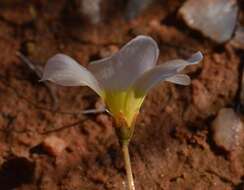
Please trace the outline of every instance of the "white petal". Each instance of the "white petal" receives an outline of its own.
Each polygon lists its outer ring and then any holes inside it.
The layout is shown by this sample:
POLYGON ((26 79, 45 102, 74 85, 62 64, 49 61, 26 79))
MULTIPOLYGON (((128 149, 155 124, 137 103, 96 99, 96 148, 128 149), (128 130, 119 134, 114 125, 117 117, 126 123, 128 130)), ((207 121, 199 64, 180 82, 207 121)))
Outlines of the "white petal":
POLYGON ((136 81, 132 87, 135 91, 136 96, 140 96, 142 94, 146 94, 146 92, 152 88, 155 85, 161 81, 171 77, 175 75, 177 73, 177 69, 176 69, 173 64, 172 67, 169 66, 168 65, 166 69, 163 65, 160 65, 146 72, 137 80, 136 81))
POLYGON ((157 44, 151 37, 143 36, 138 36, 126 44, 120 51, 108 58, 107 58, 93 62, 88 67, 98 80, 104 87, 105 89, 114 90, 124 90, 128 88, 137 78, 146 71, 150 69, 156 64, 159 54, 159 50, 157 44))
POLYGON ((179 72, 183 70, 186 66, 190 65, 194 65, 200 62, 203 58, 203 56, 201 52, 199 50, 198 52, 193 54, 189 59, 185 60, 181 59, 177 59, 165 62, 162 66, 163 67, 166 69, 171 68, 171 69, 174 68, 179 72))
POLYGON ((196 64, 200 62, 203 58, 203 56, 201 52, 199 50, 198 52, 192 55, 187 61, 189 64, 196 64))
POLYGON ((136 96, 140 96, 147 93, 147 91, 151 89, 152 87, 158 83, 163 80, 166 80, 174 83, 186 85, 190 83, 190 79, 187 75, 179 74, 177 73, 180 71, 186 67, 186 66, 198 63, 203 58, 202 53, 198 52, 195 54, 193 54, 191 58, 187 60, 178 59, 166 62, 166 63, 159 65, 152 69, 146 72, 134 83, 133 88, 135 90, 136 96))
POLYGON ((189 76, 184 74, 177 74, 173 76, 166 79, 166 81, 181 85, 189 85, 191 82, 191 80, 189 76))
POLYGON ((75 60, 70 57, 63 54, 56 54, 56 55, 50 58, 45 66, 43 76, 41 80, 41 81, 48 80, 57 84, 65 86, 87 86, 94 90, 97 94, 102 95, 102 91, 97 81, 93 75, 84 67, 78 64, 75 60))

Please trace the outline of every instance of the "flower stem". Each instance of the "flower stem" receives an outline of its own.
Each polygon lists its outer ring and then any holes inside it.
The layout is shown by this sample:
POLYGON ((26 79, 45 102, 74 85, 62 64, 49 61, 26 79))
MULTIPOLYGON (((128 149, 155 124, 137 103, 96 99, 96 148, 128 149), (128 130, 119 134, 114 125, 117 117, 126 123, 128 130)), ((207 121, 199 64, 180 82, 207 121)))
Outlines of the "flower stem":
POLYGON ((128 141, 124 141, 123 143, 122 141, 122 149, 125 165, 126 172, 127 178, 127 180, 128 190, 135 190, 134 182, 131 166, 130 157, 128 147, 129 144, 128 141))

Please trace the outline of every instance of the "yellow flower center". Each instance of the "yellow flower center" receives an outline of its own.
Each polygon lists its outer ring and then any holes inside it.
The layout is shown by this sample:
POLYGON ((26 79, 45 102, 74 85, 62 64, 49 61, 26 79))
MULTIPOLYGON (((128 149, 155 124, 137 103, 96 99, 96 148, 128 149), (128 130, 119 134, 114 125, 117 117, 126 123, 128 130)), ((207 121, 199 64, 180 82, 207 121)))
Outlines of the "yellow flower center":
POLYGON ((139 110, 143 102, 145 96, 136 97, 133 89, 131 88, 125 91, 106 91, 105 94, 105 101, 110 111, 115 119, 116 121, 116 118, 121 118, 121 117, 126 121, 127 125, 127 127, 132 127, 133 122, 135 119, 135 118, 139 112, 139 110))

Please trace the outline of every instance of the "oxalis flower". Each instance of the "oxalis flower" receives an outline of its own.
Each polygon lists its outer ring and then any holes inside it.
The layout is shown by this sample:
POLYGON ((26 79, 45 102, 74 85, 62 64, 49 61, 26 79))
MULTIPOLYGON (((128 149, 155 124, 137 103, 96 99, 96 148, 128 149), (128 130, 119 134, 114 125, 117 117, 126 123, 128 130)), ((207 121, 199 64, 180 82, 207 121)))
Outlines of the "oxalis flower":
POLYGON ((108 109, 115 119, 117 121, 122 122, 128 128, 132 127, 140 108, 147 93, 150 89, 161 81, 166 81, 183 85, 190 85, 190 79, 188 75, 178 73, 186 67, 186 66, 196 64, 202 59, 202 55, 199 51, 187 60, 177 59, 166 62, 155 67, 159 54, 159 49, 157 44, 151 37, 145 36, 137 36, 120 49, 121 50, 107 58, 89 63, 88 69, 82 66, 69 56, 62 54, 57 54, 50 58, 45 66, 42 80, 48 80, 60 85, 67 86, 87 86, 94 90, 105 102, 107 105, 108 109))
POLYGON ((145 36, 138 36, 122 47, 120 51, 107 58, 89 63, 91 64, 86 68, 78 64, 75 60, 68 56, 63 54, 58 54, 49 59, 44 69, 44 72, 42 80, 48 80, 60 85, 67 86, 87 86, 94 90, 104 101, 115 120, 117 132, 121 143, 125 162, 129 190, 134 190, 134 185, 128 149, 128 144, 133 132, 135 120, 140 108, 147 93, 150 89, 161 81, 166 81, 183 85, 190 85, 190 78, 185 74, 179 73, 187 66, 197 64, 203 57, 200 52, 195 53, 188 60, 178 59, 172 60, 156 66, 159 54, 159 49, 157 44, 151 37, 145 36))

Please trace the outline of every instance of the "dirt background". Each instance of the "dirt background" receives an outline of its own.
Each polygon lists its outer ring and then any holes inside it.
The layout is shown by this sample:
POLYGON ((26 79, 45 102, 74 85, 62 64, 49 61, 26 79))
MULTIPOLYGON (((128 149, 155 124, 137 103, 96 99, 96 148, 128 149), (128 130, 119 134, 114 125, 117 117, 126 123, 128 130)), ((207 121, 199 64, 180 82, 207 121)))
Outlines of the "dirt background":
MULTIPOLYGON (((242 141, 235 151, 228 152, 215 145, 211 124, 217 113, 222 107, 234 107, 238 104, 237 97, 240 81, 240 68, 244 61, 243 51, 234 48, 228 43, 220 45, 215 43, 196 32, 189 29, 177 15, 177 11, 184 1, 180 0, 168 0, 156 2, 134 20, 129 22, 122 17, 125 7, 124 1, 106 0, 102 3, 103 21, 95 26, 88 22, 86 18, 79 13, 75 2, 62 0, 29 1, 25 4, 17 0, 1 0, 0 5, 0 146, 0 190, 113 190, 124 190, 125 171, 119 145, 112 124, 111 118, 105 114, 81 115, 79 111, 99 107, 100 101, 94 92, 85 87, 60 87, 52 84, 48 87, 42 83, 38 83, 38 78, 33 71, 16 56, 16 52, 22 52, 36 65, 43 66, 48 58, 58 52, 62 52, 73 57, 85 66, 92 60, 108 56, 132 38, 139 34, 151 35, 158 43, 160 48, 160 63, 166 60, 179 57, 184 58, 199 50, 204 53, 204 60, 199 64, 186 69, 186 73, 192 77, 192 85, 184 87, 168 83, 163 83, 149 93, 144 103, 137 121, 135 133, 130 145, 130 149, 136 189, 143 190, 244 190, 244 146, 242 141), (57 156, 53 156, 40 144, 49 136, 59 137, 67 146, 63 152, 57 156)), ((240 18, 244 17, 240 11, 240 18)))

